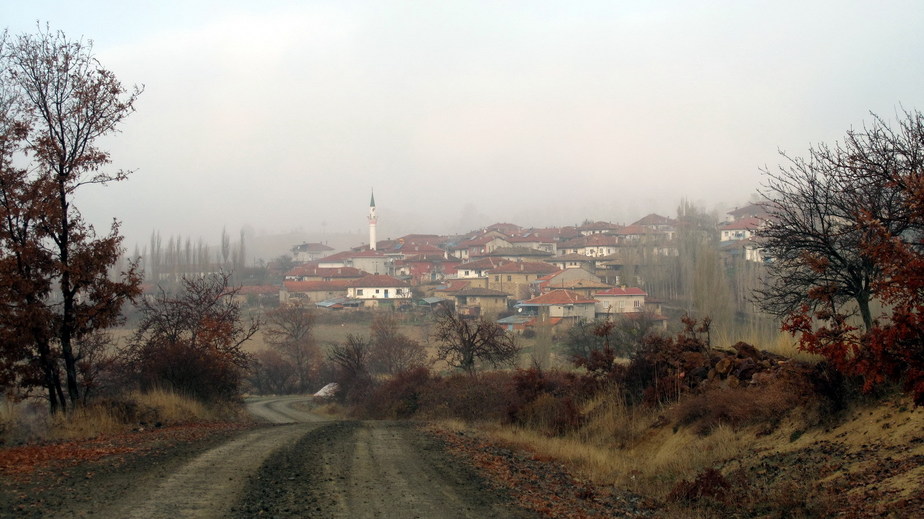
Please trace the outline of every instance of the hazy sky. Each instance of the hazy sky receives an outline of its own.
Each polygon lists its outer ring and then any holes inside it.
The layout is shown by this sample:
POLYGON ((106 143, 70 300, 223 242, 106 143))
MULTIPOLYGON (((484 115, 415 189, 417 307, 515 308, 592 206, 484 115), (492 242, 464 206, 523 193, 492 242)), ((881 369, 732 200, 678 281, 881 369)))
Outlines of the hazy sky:
POLYGON ((630 222, 652 211, 671 216, 682 196, 712 208, 744 203, 760 184, 760 167, 779 163, 778 149, 802 155, 810 143, 831 142, 876 113, 891 118, 901 107, 924 110, 924 1, 675 1, 527 2, 483 1, 157 1, 143 2, 0 0, 0 21, 14 34, 35 31, 35 20, 94 41, 97 58, 127 85, 144 84, 145 91, 121 133, 106 141, 116 167, 137 170, 128 181, 82 194, 80 204, 88 219, 103 226, 112 216, 121 219, 129 248, 155 230, 217 242, 223 225, 233 233, 245 225, 270 233, 302 229, 310 233, 365 230, 370 188, 375 188, 381 239, 411 232, 437 233, 464 230, 500 220, 527 226, 568 225, 587 219, 630 222))

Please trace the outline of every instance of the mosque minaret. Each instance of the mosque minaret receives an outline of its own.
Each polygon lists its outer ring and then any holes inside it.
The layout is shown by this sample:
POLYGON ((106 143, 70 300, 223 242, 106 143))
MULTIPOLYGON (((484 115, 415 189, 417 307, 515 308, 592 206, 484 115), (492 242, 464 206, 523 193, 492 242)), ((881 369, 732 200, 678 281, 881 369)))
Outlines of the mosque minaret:
POLYGON ((368 218, 369 222, 369 242, 370 250, 375 251, 377 242, 376 233, 377 216, 376 215, 376 207, 374 197, 374 192, 373 190, 371 198, 368 218))

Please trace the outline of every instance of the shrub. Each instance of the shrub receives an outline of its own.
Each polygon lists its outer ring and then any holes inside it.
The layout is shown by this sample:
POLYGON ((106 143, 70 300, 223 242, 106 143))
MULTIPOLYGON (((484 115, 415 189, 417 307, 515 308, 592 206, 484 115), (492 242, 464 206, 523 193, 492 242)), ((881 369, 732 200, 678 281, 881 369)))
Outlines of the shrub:
POLYGON ((389 381, 375 387, 371 392, 367 400, 362 404, 360 412, 366 417, 381 419, 406 419, 414 417, 421 410, 422 400, 422 395, 432 390, 430 370, 425 367, 419 366, 394 375, 389 381))

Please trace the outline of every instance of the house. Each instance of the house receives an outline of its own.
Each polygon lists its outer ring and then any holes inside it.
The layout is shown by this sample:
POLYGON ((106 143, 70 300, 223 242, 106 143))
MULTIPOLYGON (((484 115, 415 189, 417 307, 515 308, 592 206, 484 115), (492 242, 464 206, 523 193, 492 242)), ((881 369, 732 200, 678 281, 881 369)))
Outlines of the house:
POLYGON ((393 275, 395 258, 377 250, 372 250, 364 249, 362 250, 348 251, 339 253, 317 260, 317 267, 326 268, 352 267, 368 273, 376 274, 393 275))
POLYGON ((533 282, 543 276, 554 273, 559 270, 556 266, 542 262, 509 262, 487 272, 487 288, 504 292, 517 299, 524 299, 531 296, 530 287, 533 282))
POLYGON ((768 202, 758 202, 756 203, 751 203, 739 208, 734 209, 726 213, 726 222, 734 222, 746 218, 754 217, 762 219, 767 219, 770 215, 770 211, 774 206, 768 202))
POLYGON ((677 224, 677 221, 668 217, 662 216, 657 214, 651 213, 631 224, 631 226, 637 226, 646 228, 650 230, 666 233, 668 238, 672 238, 675 232, 677 224))
MULTIPOLYGON (((581 294, 587 297, 592 297, 595 293, 613 288, 612 286, 601 282, 591 274, 592 278, 568 278, 564 276, 551 275, 548 280, 544 278, 538 281, 538 289, 535 293, 546 293, 558 289, 564 289, 573 291, 581 294)), ((563 271, 562 274, 570 272, 575 271, 563 271)))
POLYGON ((308 243, 307 242, 294 246, 291 250, 293 257, 293 261, 296 263, 305 263, 317 260, 331 253, 334 249, 322 243, 308 243))
POLYGON ((582 320, 593 320, 595 316, 595 305, 597 301, 570 290, 554 290, 534 298, 518 303, 516 307, 523 316, 536 316, 537 323, 552 325, 564 324, 565 329, 582 320))
MULTIPOLYGON (((534 282, 535 290, 532 292, 537 295, 558 288, 567 288, 563 285, 576 283, 580 281, 600 285, 600 280, 595 274, 583 269, 564 269, 541 277, 534 282)), ((610 286, 602 285, 600 291, 610 286)))
POLYGON ((279 296, 280 304, 308 303, 315 303, 329 299, 346 297, 347 293, 347 287, 351 280, 345 280, 323 281, 319 280, 309 281, 301 281, 287 280, 283 282, 283 288, 279 296))
POLYGON ((543 261, 553 255, 543 250, 519 246, 514 247, 499 247, 488 253, 482 256, 485 257, 502 258, 511 261, 543 261))
POLYGON ((601 221, 595 222, 586 222, 577 228, 577 229, 582 236, 588 236, 596 234, 614 234, 621 226, 613 223, 601 221))
POLYGON ((495 223, 485 228, 485 232, 489 232, 493 231, 501 233, 506 236, 510 236, 518 233, 523 229, 519 226, 514 224, 508 223, 495 223))
POLYGON ((593 235, 578 237, 559 244, 558 248, 560 255, 577 254, 587 256, 594 258, 598 257, 607 256, 615 253, 620 242, 619 237, 611 235, 599 234, 593 234, 593 235))
POLYGON ((597 300, 596 309, 596 315, 604 317, 613 314, 617 314, 635 312, 641 312, 645 310, 645 299, 648 294, 643 290, 636 287, 617 287, 596 292, 593 297, 597 300))
POLYGON ((358 279, 369 274, 353 267, 320 267, 315 263, 306 263, 308 264, 297 265, 285 273, 285 280, 296 281, 324 281, 343 280, 358 279))
POLYGON ((409 284, 391 276, 373 274, 350 282, 347 287, 347 298, 363 301, 363 306, 372 308, 395 307, 403 303, 408 303, 412 295, 409 284))
POLYGON ((467 288, 458 292, 454 295, 456 303, 456 309, 460 315, 476 317, 480 316, 491 317, 495 317, 500 313, 508 310, 508 294, 500 291, 482 288, 467 288))
POLYGON ((543 260, 563 270, 570 269, 583 269, 592 272, 594 269, 596 259, 582 254, 573 253, 553 257, 543 260))
POLYGON ((506 240, 506 236, 496 232, 491 232, 474 238, 462 241, 449 247, 449 253, 463 260, 469 259, 487 254, 500 247, 510 247, 511 243, 506 240))
POLYGON ((486 278, 489 271, 499 267, 510 262, 502 258, 488 257, 460 264, 455 267, 455 279, 465 279, 486 278))
POLYGON ((763 224, 764 220, 758 217, 747 217, 736 221, 724 224, 719 226, 720 236, 720 241, 724 242, 736 240, 743 240, 751 238, 754 234, 763 224))
POLYGON ((280 300, 281 287, 276 285, 243 285, 238 288, 232 299, 236 304, 245 305, 257 305, 261 306, 277 304, 280 300))

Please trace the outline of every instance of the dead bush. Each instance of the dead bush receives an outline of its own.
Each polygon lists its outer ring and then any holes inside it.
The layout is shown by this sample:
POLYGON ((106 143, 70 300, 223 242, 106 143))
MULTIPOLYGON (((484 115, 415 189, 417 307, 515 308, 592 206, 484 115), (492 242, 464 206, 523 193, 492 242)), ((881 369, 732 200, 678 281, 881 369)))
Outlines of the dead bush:
POLYGON ((399 372, 386 382, 375 387, 362 407, 363 416, 379 419, 406 419, 414 417, 422 407, 423 394, 432 391, 431 376, 428 368, 420 366, 406 371, 399 372))
POLYGON ((697 434, 706 435, 723 423, 734 427, 753 424, 766 423, 773 427, 784 414, 806 401, 808 397, 804 385, 797 380, 790 380, 784 377, 768 377, 759 384, 752 384, 746 387, 711 387, 700 393, 683 398, 672 409, 670 413, 672 420, 683 426, 693 425, 697 434))

